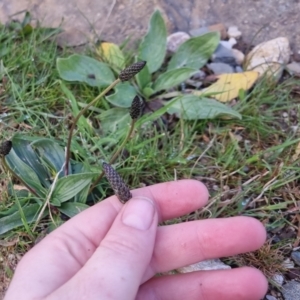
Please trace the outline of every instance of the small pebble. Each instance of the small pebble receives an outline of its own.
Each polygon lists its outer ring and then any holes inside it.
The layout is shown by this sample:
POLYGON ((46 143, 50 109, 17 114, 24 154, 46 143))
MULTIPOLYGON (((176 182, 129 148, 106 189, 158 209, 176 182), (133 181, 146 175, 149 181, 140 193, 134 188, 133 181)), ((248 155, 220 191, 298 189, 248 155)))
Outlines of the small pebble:
POLYGON ((230 38, 228 41, 228 42, 231 46, 231 49, 235 44, 236 46, 237 42, 235 38, 230 38))
POLYGON ((288 113, 287 112, 283 112, 282 115, 283 118, 288 118, 288 113))
POLYGON ((300 252, 298 251, 294 251, 293 253, 292 251, 291 257, 298 266, 300 266, 300 252))
POLYGON ((207 65, 210 70, 216 75, 224 74, 229 73, 234 73, 234 71, 233 67, 227 64, 220 62, 216 63, 211 63, 207 65))
POLYGON ((276 300, 278 299, 271 295, 267 295, 265 296, 267 300, 276 300))
POLYGON ((236 60, 234 55, 231 49, 226 48, 222 43, 222 41, 221 41, 211 58, 212 62, 220 62, 228 64, 234 67, 236 66, 236 60))
POLYGON ((184 43, 184 42, 190 38, 190 37, 187 33, 183 32, 175 32, 167 37, 167 50, 172 52, 176 52, 179 46, 184 43))
POLYGON ((279 286, 283 286, 282 285, 284 281, 284 279, 283 275, 279 274, 275 274, 272 278, 279 286))
POLYGON ((300 63, 298 62, 293 62, 289 64, 286 67, 287 71, 292 75, 300 75, 300 63))
POLYGON ((238 65, 242 65, 244 61, 245 56, 240 50, 236 49, 232 49, 232 52, 235 58, 236 62, 238 65))
POLYGON ((233 38, 237 39, 241 37, 242 33, 239 31, 237 26, 230 26, 227 31, 227 34, 229 38, 233 38))
POLYGON ((220 44, 226 48, 230 50, 232 49, 232 42, 226 41, 220 41, 220 44))
POLYGON ((238 66, 235 67, 235 72, 238 73, 243 73, 244 72, 242 67, 238 66))

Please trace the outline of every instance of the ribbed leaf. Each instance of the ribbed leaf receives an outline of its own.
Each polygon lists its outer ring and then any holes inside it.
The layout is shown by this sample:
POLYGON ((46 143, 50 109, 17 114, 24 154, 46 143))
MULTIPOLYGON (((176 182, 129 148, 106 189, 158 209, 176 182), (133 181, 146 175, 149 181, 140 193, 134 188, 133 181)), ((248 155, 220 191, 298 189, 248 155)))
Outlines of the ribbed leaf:
POLYGON ((183 82, 189 78, 196 72, 195 69, 189 68, 181 68, 179 69, 171 70, 161 74, 157 79, 155 83, 153 88, 155 92, 161 91, 162 90, 166 90, 178 85, 179 84, 183 82))
POLYGON ((204 66, 212 55, 217 47, 219 43, 220 38, 219 33, 215 32, 211 32, 197 37, 191 38, 185 42, 179 47, 177 51, 171 59, 168 66, 168 70, 171 70, 184 67, 188 67, 198 69, 204 66))
MULTIPOLYGON (((20 212, 18 211, 8 216, 7 216, 0 218, 0 235, 1 235, 11 230, 19 227, 23 225, 23 221, 29 223, 27 224, 32 223, 36 221, 38 216, 38 212, 40 208, 40 204, 30 204, 30 205, 23 207, 22 208, 23 213, 26 219, 27 220, 22 220, 20 212)), ((43 215, 44 218, 48 213, 46 210, 43 215)))
POLYGON ((164 60, 166 52, 167 32, 164 20, 161 15, 160 11, 156 10, 152 16, 150 22, 147 34, 142 41, 139 47, 139 52, 138 57, 143 60, 147 62, 147 66, 150 73, 157 71, 161 66, 164 60))
MULTIPOLYGON (((65 161, 65 155, 64 151, 60 145, 59 145, 54 141, 50 139, 40 139, 32 143, 33 147, 36 147, 36 149, 39 153, 41 158, 45 160, 51 167, 55 172, 55 174, 52 174, 52 178, 60 171, 62 170, 62 167, 65 161)), ((59 178, 64 176, 64 172, 59 173, 59 178)), ((69 171, 71 171, 71 168, 69 163, 69 171)))
MULTIPOLYGON (((51 177, 46 168, 42 163, 37 155, 33 149, 31 145, 32 142, 25 137, 18 134, 17 134, 12 138, 13 148, 17 156, 33 170, 37 176, 39 181, 41 182, 43 186, 48 187, 50 186, 50 177, 51 177)), ((22 176, 23 179, 23 176, 27 177, 25 173, 22 176)), ((36 137, 35 140, 37 140, 36 137)))
POLYGON ((61 212, 71 218, 71 217, 75 217, 74 216, 88 208, 89 208, 89 206, 85 204, 81 203, 71 202, 66 202, 68 203, 63 203, 61 207, 58 208, 61 212))
POLYGON ((73 81, 84 82, 90 86, 105 87, 111 84, 115 79, 115 78, 111 70, 107 64, 98 61, 90 57, 82 55, 75 54, 65 58, 57 58, 57 67, 59 74, 61 78, 67 81, 73 81))
POLYGON ((127 108, 131 106, 132 99, 133 99, 136 94, 136 90, 129 82, 125 82, 123 83, 119 83, 114 89, 115 93, 112 94, 108 96, 106 96, 106 98, 110 103, 114 105, 114 106, 127 108))
POLYGON ((61 178, 57 180, 54 190, 52 194, 51 199, 55 199, 61 202, 61 203, 66 201, 72 198, 82 190, 88 185, 90 184, 93 178, 94 177, 98 175, 98 173, 83 173, 79 174, 75 174, 64 177, 61 178))
POLYGON ((15 152, 13 148, 8 155, 5 158, 6 161, 11 170, 15 173, 27 184, 41 197, 45 197, 46 191, 42 186, 38 177, 31 167, 30 167, 19 158, 15 152))
POLYGON ((223 117, 230 118, 236 118, 241 119, 241 115, 229 107, 213 99, 207 98, 202 98, 192 95, 183 95, 185 96, 180 96, 172 100, 171 104, 169 107, 168 112, 171 114, 175 114, 179 117, 189 120, 208 119, 219 118, 223 117))

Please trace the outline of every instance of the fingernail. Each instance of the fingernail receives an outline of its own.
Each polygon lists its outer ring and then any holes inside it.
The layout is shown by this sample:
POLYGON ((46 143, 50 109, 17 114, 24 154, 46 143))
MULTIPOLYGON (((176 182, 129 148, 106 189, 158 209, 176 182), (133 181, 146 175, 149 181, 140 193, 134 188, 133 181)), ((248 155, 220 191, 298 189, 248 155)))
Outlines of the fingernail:
POLYGON ((122 218, 123 224, 141 230, 148 230, 151 225, 153 221, 155 210, 153 202, 149 199, 145 197, 137 197, 129 200, 125 207, 122 218))

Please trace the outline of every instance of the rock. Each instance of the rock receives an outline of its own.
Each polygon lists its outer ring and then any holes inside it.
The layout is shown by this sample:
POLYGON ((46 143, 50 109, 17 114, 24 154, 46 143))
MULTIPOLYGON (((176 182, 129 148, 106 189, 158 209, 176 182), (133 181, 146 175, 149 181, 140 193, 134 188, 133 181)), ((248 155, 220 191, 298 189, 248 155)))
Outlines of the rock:
POLYGON ((291 300, 300 299, 300 283, 296 281, 291 281, 287 283, 282 287, 282 293, 285 300, 291 300))
POLYGON ((201 27, 199 28, 190 30, 189 33, 190 35, 194 37, 202 35, 209 32, 209 31, 208 27, 201 27))
POLYGON ((222 62, 230 65, 234 67, 236 66, 236 60, 234 55, 231 49, 229 49, 222 44, 223 41, 221 41, 219 45, 215 51, 211 58, 212 62, 222 62))
POLYGON ((296 251, 292 252, 291 256, 294 261, 296 265, 300 266, 300 253, 299 251, 296 251))
POLYGON ((275 39, 262 43, 253 48, 246 57, 247 70, 257 71, 260 75, 261 78, 264 74, 269 78, 277 80, 281 77, 284 67, 288 63, 290 56, 290 47, 288 39, 284 37, 280 37, 275 39))
POLYGON ((220 33, 220 37, 222 41, 223 40, 227 38, 227 34, 225 25, 222 23, 217 23, 219 24, 215 24, 208 27, 208 30, 211 32, 215 32, 215 31, 220 33))
POLYGON ((277 298, 275 298, 275 297, 271 295, 267 295, 264 297, 268 300, 277 300, 277 298))
POLYGON ((177 269, 178 272, 181 273, 187 273, 196 271, 207 270, 216 270, 227 269, 231 269, 231 267, 225 264, 218 259, 211 259, 213 260, 208 260, 197 263, 177 269))
POLYGON ((228 29, 227 34, 229 38, 233 38, 237 39, 241 37, 242 33, 239 31, 237 26, 230 26, 228 29))
POLYGON ((242 67, 238 66, 235 67, 235 72, 238 73, 243 73, 244 71, 242 67))
POLYGON ((220 62, 215 62, 217 63, 213 63, 207 64, 208 68, 216 75, 218 75, 228 73, 234 73, 234 71, 233 67, 228 64, 220 62))
POLYGON ((282 285, 284 281, 284 279, 283 275, 279 274, 275 274, 274 276, 273 274, 272 280, 278 284, 279 286, 283 286, 282 285))
POLYGON ((236 49, 232 49, 233 56, 235 57, 236 62, 238 65, 242 65, 244 61, 245 56, 240 50, 236 49))
POLYGON ((228 42, 231 47, 231 50, 233 46, 237 44, 237 40, 234 38, 230 38, 228 41, 228 42))
POLYGON ((298 62, 293 62, 289 64, 286 67, 287 71, 292 75, 296 75, 300 76, 300 63, 298 62))
POLYGON ((184 42, 190 38, 190 37, 191 36, 184 32, 175 32, 167 37, 167 50, 168 50, 172 52, 176 52, 179 46, 184 43, 184 42))
POLYGON ((232 42, 226 41, 220 41, 220 44, 226 48, 227 49, 231 50, 232 48, 232 42))

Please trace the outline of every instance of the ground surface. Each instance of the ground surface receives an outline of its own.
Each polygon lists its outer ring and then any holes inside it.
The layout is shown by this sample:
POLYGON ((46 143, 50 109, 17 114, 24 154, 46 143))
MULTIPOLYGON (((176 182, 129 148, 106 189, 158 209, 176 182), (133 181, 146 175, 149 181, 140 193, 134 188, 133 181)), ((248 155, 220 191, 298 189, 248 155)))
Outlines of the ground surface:
POLYGON ((68 32, 61 38, 61 42, 73 45, 85 43, 90 38, 96 34, 107 40, 119 43, 129 36, 134 40, 144 34, 147 28, 147 23, 154 9, 158 8, 163 12, 169 28, 169 32, 181 30, 185 31, 216 23, 223 22, 226 26, 235 25, 239 26, 245 40, 250 41, 255 38, 254 44, 280 36, 287 36, 290 40, 293 48, 297 53, 300 49, 300 36, 297 29, 297 21, 300 11, 300 0, 258 0, 254 1, 218 0, 189 0, 185 1, 175 0, 117 0, 113 1, 107 0, 71 0, 67 1, 55 0, 0 0, 0 20, 3 24, 11 18, 22 18, 22 15, 14 15, 21 11, 28 10, 41 22, 43 26, 56 27, 60 25, 68 32))

